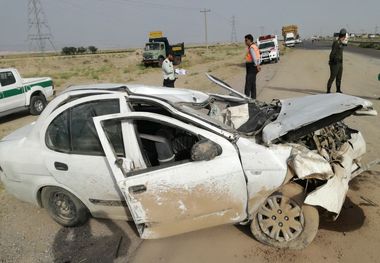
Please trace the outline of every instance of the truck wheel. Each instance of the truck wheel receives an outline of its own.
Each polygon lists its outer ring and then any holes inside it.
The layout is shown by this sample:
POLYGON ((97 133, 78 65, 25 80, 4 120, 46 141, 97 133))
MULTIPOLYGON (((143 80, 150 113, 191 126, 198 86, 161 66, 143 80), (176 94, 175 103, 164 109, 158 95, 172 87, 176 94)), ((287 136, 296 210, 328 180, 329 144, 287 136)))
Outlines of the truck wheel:
POLYGON ((277 56, 274 61, 276 62, 274 63, 278 63, 279 59, 277 56))
POLYGON ((181 60, 182 60, 181 56, 175 56, 174 63, 174 65, 178 65, 181 64, 181 60))
POLYGON ((45 108, 47 103, 45 97, 41 95, 36 95, 32 97, 30 101, 30 113, 33 115, 37 115, 41 114, 41 113, 44 109, 45 108))
POLYGON ((302 205, 305 197, 302 187, 296 184, 287 184, 279 191, 268 197, 256 213, 251 224, 251 232, 258 241, 279 248, 303 249, 311 243, 317 234, 319 223, 319 215, 317 210, 314 206, 302 205))
POLYGON ((159 57, 158 62, 158 64, 161 68, 162 66, 162 65, 165 59, 163 58, 165 57, 159 57))
POLYGON ((88 221, 89 217, 89 212, 86 206, 77 198, 69 192, 61 188, 57 187, 46 187, 42 189, 41 196, 41 201, 43 206, 48 212, 51 217, 58 223, 64 226, 69 227, 78 226, 83 224, 88 221))

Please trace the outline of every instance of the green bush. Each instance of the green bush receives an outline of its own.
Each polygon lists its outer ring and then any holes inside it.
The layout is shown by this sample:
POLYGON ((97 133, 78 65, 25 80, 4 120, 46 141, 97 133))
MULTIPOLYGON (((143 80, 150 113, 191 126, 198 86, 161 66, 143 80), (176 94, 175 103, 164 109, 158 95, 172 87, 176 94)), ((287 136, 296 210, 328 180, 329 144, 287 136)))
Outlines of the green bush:
POLYGON ((376 44, 374 43, 369 42, 365 43, 361 43, 360 42, 359 47, 364 48, 376 48, 376 44))

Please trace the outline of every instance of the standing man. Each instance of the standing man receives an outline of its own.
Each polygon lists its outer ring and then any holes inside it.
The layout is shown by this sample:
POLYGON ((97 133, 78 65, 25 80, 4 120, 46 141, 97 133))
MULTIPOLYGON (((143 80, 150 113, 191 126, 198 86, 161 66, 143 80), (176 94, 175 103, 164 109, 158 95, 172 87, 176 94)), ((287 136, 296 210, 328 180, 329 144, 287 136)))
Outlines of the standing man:
POLYGON ((167 57, 163 62, 162 64, 163 78, 163 86, 165 87, 169 87, 174 88, 174 83, 176 80, 175 72, 173 64, 174 58, 174 56, 172 52, 168 52, 167 57))
POLYGON ((256 77, 257 73, 261 71, 260 64, 260 53, 258 48, 253 41, 253 35, 249 34, 245 36, 245 43, 247 47, 247 52, 245 60, 246 60, 246 76, 245 91, 245 95, 254 99, 256 99, 256 77))
POLYGON ((327 84, 327 93, 331 93, 331 87, 334 80, 336 80, 336 92, 341 93, 342 93, 341 88, 341 82, 343 70, 343 48, 347 43, 347 32, 344 28, 340 30, 339 34, 338 39, 334 41, 332 45, 332 49, 329 57, 330 75, 330 77, 327 84))

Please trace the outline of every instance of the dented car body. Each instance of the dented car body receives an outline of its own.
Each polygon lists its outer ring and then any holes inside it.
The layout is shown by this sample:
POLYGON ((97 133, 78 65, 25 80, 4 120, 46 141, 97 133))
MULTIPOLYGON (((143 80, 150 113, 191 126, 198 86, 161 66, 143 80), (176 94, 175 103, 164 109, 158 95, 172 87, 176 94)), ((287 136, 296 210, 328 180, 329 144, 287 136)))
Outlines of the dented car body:
POLYGON ((285 100, 278 100, 268 104, 249 99, 215 77, 208 75, 209 79, 225 89, 230 95, 206 94, 199 91, 113 84, 71 87, 51 102, 37 121, 29 127, 16 132, 3 139, 0 144, 0 175, 8 190, 21 199, 44 206, 56 221, 64 225, 75 225, 84 222, 86 211, 97 217, 123 218, 123 214, 133 220, 142 238, 159 238, 228 223, 251 224, 252 233, 259 241, 278 247, 303 248, 312 241, 318 228, 318 212, 315 207, 320 207, 338 216, 346 196, 349 181, 369 166, 360 164, 360 157, 366 152, 365 142, 360 132, 348 127, 341 121, 355 112, 376 114, 370 102, 359 98, 341 94, 323 94, 285 100), (40 150, 41 157, 34 165, 35 173, 28 175, 8 156, 16 144, 16 151, 24 150, 28 146, 28 155, 40 150), (93 108, 91 120, 84 125, 72 111, 77 107, 103 101, 117 101, 118 109, 98 111, 95 115, 93 108), (77 126, 81 127, 79 135, 89 131, 96 142, 89 141, 84 147, 86 152, 74 143, 73 135, 68 136, 67 148, 59 135, 66 124, 72 128, 70 132, 74 132, 77 126), (56 201, 57 193, 69 198, 56 201), (101 154, 96 156, 90 152, 100 148, 101 154), (70 174, 78 174, 79 178, 70 179, 70 174), (31 189, 28 193, 19 193, 27 187, 31 189))

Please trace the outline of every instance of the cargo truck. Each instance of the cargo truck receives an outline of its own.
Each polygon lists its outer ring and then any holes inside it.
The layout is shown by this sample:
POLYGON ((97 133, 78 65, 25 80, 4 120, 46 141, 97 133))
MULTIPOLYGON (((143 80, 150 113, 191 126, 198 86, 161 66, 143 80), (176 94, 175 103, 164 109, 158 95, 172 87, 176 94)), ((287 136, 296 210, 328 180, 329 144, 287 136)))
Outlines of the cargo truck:
POLYGON ((149 42, 145 44, 143 55, 143 62, 145 66, 154 65, 161 66, 166 57, 169 52, 173 52, 174 56, 174 64, 176 65, 180 64, 184 55, 185 48, 184 47, 184 42, 173 45, 170 45, 168 39, 164 37, 161 31, 153 31, 155 32, 150 32, 149 37, 149 42))
POLYGON ((293 47, 296 45, 294 44, 300 43, 300 37, 298 33, 298 26, 296 25, 290 25, 282 27, 282 33, 284 40, 284 45, 288 47, 293 47))

